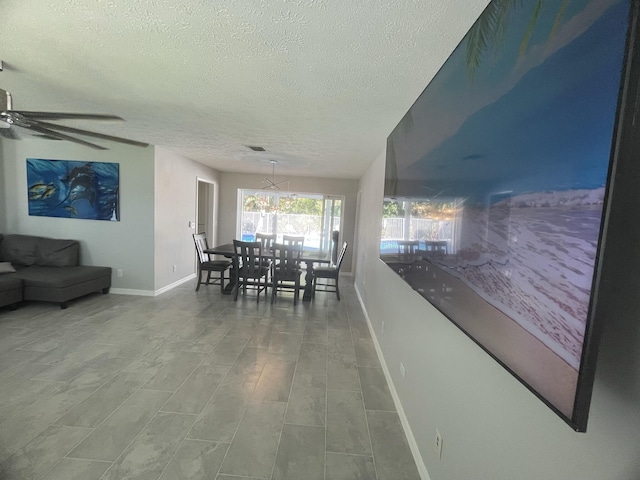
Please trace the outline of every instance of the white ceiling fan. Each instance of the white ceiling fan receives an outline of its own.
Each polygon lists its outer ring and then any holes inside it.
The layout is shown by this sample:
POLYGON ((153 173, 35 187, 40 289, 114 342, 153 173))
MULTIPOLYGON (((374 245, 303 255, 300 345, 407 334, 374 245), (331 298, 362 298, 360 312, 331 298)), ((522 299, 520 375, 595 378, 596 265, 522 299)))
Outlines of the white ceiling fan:
POLYGON ((106 147, 78 138, 77 135, 122 143, 135 146, 146 147, 147 143, 137 141, 57 124, 48 122, 59 120, 87 120, 110 121, 124 121, 124 119, 116 115, 51 112, 25 111, 13 110, 11 94, 0 88, 0 137, 16 140, 20 138, 13 127, 17 127, 29 130, 47 139, 68 141, 101 150, 106 150, 106 147))

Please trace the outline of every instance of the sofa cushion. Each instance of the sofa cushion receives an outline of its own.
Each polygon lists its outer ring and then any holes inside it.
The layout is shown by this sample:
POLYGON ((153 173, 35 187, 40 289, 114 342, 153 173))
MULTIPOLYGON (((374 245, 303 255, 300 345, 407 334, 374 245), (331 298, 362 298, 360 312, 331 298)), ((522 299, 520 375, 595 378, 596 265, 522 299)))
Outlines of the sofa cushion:
POLYGON ((12 273, 16 272, 16 269, 12 266, 11 262, 0 262, 0 274, 12 273))
POLYGON ((8 261, 16 265, 22 265, 27 266, 35 264, 36 260, 36 245, 40 237, 38 237, 27 235, 12 234, 8 235, 5 235, 0 245, 0 261, 8 261))
POLYGON ((22 280, 18 279, 12 273, 7 275, 0 275, 0 307, 7 305, 17 304, 23 300, 23 287, 22 280))
POLYGON ((46 267, 34 265, 32 267, 19 270, 13 275, 24 281, 25 287, 64 288, 81 283, 91 281, 97 278, 111 276, 111 267, 77 266, 60 268, 58 267, 46 267))
POLYGON ((22 280, 18 278, 14 275, 0 275, 0 291, 18 288, 21 289, 23 284, 22 280))
POLYGON ((39 266, 60 267, 73 266, 77 266, 79 262, 79 253, 80 247, 79 242, 73 240, 69 240, 45 238, 41 238, 36 245, 36 260, 35 264, 39 266))

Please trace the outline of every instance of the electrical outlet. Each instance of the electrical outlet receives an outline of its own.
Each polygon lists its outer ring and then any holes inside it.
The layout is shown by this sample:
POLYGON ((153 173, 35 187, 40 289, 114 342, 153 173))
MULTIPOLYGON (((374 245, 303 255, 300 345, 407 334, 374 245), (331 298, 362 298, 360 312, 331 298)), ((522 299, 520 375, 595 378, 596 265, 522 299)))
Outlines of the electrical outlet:
POLYGON ((436 454, 438 459, 442 459, 442 451, 443 439, 438 429, 436 429, 435 443, 434 443, 436 454))
POLYGON ((123 269, 117 269, 117 277, 123 277, 123 269))
POLYGON ((403 378, 406 378, 406 370, 404 365, 401 361, 400 364, 400 372, 403 378))
POLYGON ((385 324, 385 323, 383 320, 381 323, 381 334, 384 334, 385 324))
POLYGON ((178 271, 177 270, 177 265, 173 265, 172 270, 174 272, 178 271))

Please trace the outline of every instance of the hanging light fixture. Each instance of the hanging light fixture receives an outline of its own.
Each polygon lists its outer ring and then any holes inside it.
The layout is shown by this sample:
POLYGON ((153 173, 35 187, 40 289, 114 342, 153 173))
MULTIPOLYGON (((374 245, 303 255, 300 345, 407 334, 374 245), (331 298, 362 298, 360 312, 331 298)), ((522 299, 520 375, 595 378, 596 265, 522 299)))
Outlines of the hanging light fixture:
POLYGON ((272 167, 272 175, 271 179, 267 177, 263 179, 269 184, 261 189, 264 190, 281 190, 280 185, 285 183, 289 184, 289 180, 283 180, 279 182, 275 182, 275 166, 278 162, 275 160, 270 160, 272 167))

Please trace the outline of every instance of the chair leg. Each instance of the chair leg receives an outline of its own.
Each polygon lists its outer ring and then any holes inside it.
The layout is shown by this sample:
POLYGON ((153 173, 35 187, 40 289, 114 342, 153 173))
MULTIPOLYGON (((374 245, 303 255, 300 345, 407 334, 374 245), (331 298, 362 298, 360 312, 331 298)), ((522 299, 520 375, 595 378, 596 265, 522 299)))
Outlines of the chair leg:
POLYGON ((272 276, 272 287, 271 300, 271 304, 273 304, 276 296, 277 286, 276 282, 272 276))
POLYGON ((312 293, 311 297, 312 299, 315 298, 316 290, 317 281, 317 277, 315 277, 313 278, 312 287, 312 293))
POLYGON ((207 276, 206 285, 209 285, 210 284, 212 271, 210 270, 209 269, 207 276))
POLYGON ((240 288, 240 277, 239 274, 236 278, 235 292, 234 295, 234 301, 237 301, 238 296, 240 288))
POLYGON ((220 283, 221 293, 224 292, 224 284, 225 274, 225 270, 222 270, 220 273, 220 283))
POLYGON ((340 300, 340 293, 338 283, 338 276, 336 276, 335 283, 336 289, 337 299, 340 300))
POLYGON ((257 288, 258 288, 257 295, 257 303, 259 303, 259 300, 261 292, 261 277, 258 277, 258 281, 257 288))
POLYGON ((198 281, 195 292, 198 292, 201 284, 202 282, 202 272, 199 268, 198 273, 198 281))
POLYGON ((265 276, 265 299, 268 298, 268 283, 269 285, 268 278, 268 272, 265 276))

